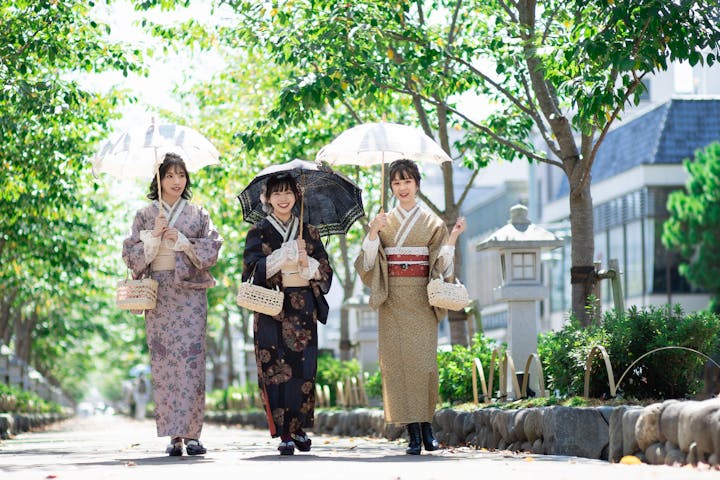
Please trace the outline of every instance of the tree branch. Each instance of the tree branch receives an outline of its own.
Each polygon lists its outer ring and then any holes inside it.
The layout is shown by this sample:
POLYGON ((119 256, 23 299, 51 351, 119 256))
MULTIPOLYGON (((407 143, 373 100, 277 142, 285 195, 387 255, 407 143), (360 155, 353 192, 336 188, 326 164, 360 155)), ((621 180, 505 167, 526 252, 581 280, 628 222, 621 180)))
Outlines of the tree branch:
MULTIPOLYGON (((513 22, 517 23, 518 19, 514 12, 510 7, 507 2, 503 0, 499 0, 499 2, 498 2, 502 8, 510 17, 513 22)), ((513 2, 512 1, 510 2, 514 8, 517 8, 517 4, 513 2)))
POLYGON ((458 110, 443 102, 439 102, 424 96, 416 92, 412 92, 401 88, 391 86, 377 82, 374 82, 377 86, 408 95, 417 94, 422 100, 435 106, 442 105, 449 111, 465 120, 475 128, 486 134, 499 143, 513 149, 520 154, 534 160, 554 165, 563 168, 561 163, 548 158, 542 157, 530 151, 519 145, 517 145, 498 135, 490 129, 474 121, 458 110))
POLYGON ((421 192, 423 191, 418 190, 417 194, 420 199, 438 216, 441 217, 443 216, 443 212, 427 197, 421 192))
POLYGON ((464 202, 473 184, 475 179, 479 173, 480 169, 475 169, 471 177, 465 187, 457 203, 457 207, 458 211, 464 202))

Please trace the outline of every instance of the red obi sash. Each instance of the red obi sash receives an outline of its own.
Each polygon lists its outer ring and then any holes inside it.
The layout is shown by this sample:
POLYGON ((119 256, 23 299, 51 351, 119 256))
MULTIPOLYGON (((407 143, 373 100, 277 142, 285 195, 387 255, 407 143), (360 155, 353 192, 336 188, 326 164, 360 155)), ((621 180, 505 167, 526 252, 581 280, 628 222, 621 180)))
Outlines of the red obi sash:
POLYGON ((393 254, 387 255, 388 263, 388 273, 390 277, 428 277, 429 273, 428 255, 393 254))

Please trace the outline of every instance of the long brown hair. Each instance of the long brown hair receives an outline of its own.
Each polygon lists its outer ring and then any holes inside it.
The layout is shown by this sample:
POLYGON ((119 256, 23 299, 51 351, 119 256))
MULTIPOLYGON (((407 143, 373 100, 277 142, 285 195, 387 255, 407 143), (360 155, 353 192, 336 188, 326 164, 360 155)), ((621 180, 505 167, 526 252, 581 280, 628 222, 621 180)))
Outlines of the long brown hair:
MULTIPOLYGON (((161 180, 166 176, 167 171, 175 167, 182 170, 186 177, 186 185, 181 195, 182 198, 187 200, 192 197, 191 186, 191 178, 184 161, 180 155, 171 152, 166 154, 162 163, 159 167, 159 175, 161 180)), ((158 190, 157 175, 154 176, 149 188, 149 192, 146 197, 151 200, 159 200, 158 190)))

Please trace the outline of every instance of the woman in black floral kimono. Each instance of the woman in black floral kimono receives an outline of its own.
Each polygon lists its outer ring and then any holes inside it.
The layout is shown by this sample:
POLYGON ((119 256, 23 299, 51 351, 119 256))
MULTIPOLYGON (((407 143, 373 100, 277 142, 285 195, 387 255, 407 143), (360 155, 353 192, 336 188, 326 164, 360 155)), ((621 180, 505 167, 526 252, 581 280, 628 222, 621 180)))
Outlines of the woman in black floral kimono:
POLYGON ((272 288, 279 287, 284 293, 284 304, 281 312, 273 317, 255 312, 254 318, 254 339, 259 386, 267 413, 270 435, 282 438, 278 449, 282 455, 292 455, 295 450, 310 451, 311 441, 303 429, 313 426, 318 347, 317 338, 317 322, 326 323, 329 308, 324 296, 329 290, 332 278, 332 271, 317 230, 312 225, 301 225, 292 208, 301 200, 297 184, 291 175, 281 173, 268 177, 262 200, 268 212, 267 217, 251 228, 247 235, 244 256, 243 281, 252 277, 254 284, 272 288))

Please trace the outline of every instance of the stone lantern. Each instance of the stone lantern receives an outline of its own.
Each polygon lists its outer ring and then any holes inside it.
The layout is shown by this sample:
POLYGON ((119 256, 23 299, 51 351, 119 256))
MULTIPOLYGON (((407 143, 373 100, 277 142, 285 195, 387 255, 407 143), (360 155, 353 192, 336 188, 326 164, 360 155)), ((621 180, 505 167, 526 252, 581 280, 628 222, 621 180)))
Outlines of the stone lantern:
MULTIPOLYGON (((487 285, 482 288, 492 288, 494 302, 508 302, 507 342, 515 367, 519 370, 524 369, 526 361, 530 355, 537 352, 537 340, 540 318, 539 301, 548 297, 549 289, 542 283, 541 272, 541 255, 544 250, 549 250, 562 246, 563 241, 550 232, 530 222, 528 218, 528 209, 523 205, 516 205, 510 208, 510 222, 476 245, 476 251, 495 250, 499 254, 500 266, 500 285, 487 285)), ((538 380, 530 376, 530 386, 537 388, 538 380)), ((507 372, 509 380, 514 372, 507 372)))

